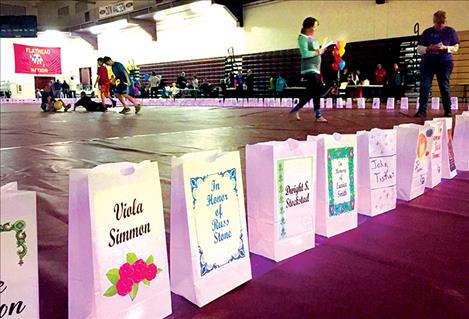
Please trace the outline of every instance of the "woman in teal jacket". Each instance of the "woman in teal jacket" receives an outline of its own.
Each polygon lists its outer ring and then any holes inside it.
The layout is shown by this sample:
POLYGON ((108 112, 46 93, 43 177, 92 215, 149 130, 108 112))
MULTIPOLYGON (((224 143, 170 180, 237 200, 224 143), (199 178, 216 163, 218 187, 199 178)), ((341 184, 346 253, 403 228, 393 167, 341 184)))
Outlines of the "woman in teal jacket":
POLYGON ((299 110, 311 99, 313 99, 314 105, 314 109, 317 122, 328 122, 321 114, 320 107, 321 77, 320 73, 321 59, 321 55, 325 52, 321 48, 318 41, 314 37, 316 30, 319 25, 319 21, 312 17, 308 17, 303 22, 303 26, 300 34, 298 38, 298 44, 301 56, 301 75, 306 81, 306 91, 300 98, 299 103, 290 111, 296 115, 297 120, 301 120, 299 114, 299 110))

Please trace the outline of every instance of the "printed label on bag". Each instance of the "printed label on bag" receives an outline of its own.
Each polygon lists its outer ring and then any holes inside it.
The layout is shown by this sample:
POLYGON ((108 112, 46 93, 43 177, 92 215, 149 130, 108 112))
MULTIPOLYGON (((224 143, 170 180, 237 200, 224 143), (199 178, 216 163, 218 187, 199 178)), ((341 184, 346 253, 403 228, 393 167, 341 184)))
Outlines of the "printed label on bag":
POLYGON ((455 171, 456 169, 455 161, 454 156, 453 146, 452 141, 452 129, 448 129, 447 132, 447 139, 448 153, 449 167, 451 172, 455 171))
POLYGON ((304 207, 312 205, 313 191, 313 178, 314 158, 310 156, 300 157, 277 160, 277 170, 276 174, 277 178, 277 192, 279 223, 279 239, 283 239, 289 237, 297 235, 303 231, 292 225, 292 220, 300 218, 304 215, 304 207))
POLYGON ((208 175, 190 178, 190 184, 192 197, 193 215, 200 261, 200 275, 203 276, 234 261, 246 257, 244 241, 243 228, 241 209, 239 203, 238 186, 237 168, 232 168, 227 170, 208 175))
POLYGON ((19 295, 17 290, 23 290, 27 289, 26 282, 23 287, 15 287, 15 285, 8 282, 9 276, 5 276, 7 271, 10 276, 22 274, 23 264, 25 263, 24 259, 28 250, 26 240, 27 236, 26 229, 26 223, 22 220, 16 220, 18 221, 0 224, 0 236, 3 236, 0 240, 1 246, 1 255, 2 263, 6 263, 6 269, 0 268, 2 271, 0 281, 0 318, 4 318, 5 315, 15 317, 18 315, 30 315, 32 312, 25 311, 29 306, 23 299, 21 295, 19 295))
POLYGON ((339 148, 329 149, 327 153, 327 168, 328 184, 329 206, 329 215, 330 217, 353 211, 355 207, 355 196, 354 173, 354 147, 343 147, 339 148))

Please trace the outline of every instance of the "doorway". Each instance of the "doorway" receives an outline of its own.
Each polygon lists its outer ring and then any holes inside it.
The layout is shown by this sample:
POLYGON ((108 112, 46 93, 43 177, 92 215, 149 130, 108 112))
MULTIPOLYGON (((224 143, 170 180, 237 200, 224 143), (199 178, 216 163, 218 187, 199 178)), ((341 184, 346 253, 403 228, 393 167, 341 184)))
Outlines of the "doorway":
POLYGON ((87 67, 85 68, 80 68, 79 70, 80 78, 80 82, 82 85, 84 90, 88 90, 92 88, 92 78, 91 67, 87 67))
POLYGON ((53 77, 40 76, 36 76, 34 77, 35 85, 35 92, 38 88, 40 90, 44 89, 44 87, 54 81, 56 79, 53 77))

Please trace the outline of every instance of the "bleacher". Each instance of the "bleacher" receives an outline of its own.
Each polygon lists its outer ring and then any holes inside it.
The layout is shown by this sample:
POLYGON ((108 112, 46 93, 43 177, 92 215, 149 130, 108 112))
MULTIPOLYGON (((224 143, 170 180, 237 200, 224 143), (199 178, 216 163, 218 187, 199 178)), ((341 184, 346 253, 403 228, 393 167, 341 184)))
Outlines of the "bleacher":
MULTIPOLYGON (((185 71, 187 80, 191 80, 193 75, 197 74, 200 84, 205 76, 214 86, 218 86, 221 79, 233 69, 233 60, 236 64, 235 70, 241 65, 244 73, 249 69, 253 70, 255 91, 258 96, 269 96, 269 80, 271 76, 275 76, 281 73, 286 80, 289 86, 301 86, 300 67, 300 55, 297 48, 282 50, 204 59, 168 62, 140 65, 141 72, 150 74, 153 70, 158 74, 162 74, 164 79, 170 84, 175 81, 180 72, 185 71)), ((379 62, 390 73, 393 63, 399 63, 402 73, 405 77, 405 87, 406 95, 414 97, 418 95, 419 79, 419 64, 420 58, 416 55, 417 35, 410 36, 348 43, 343 58, 346 62, 349 70, 357 69, 361 71, 361 78, 373 80, 375 67, 379 62)), ((455 84, 462 81, 468 82, 469 66, 466 52, 469 48, 469 33, 460 33, 461 43, 461 50, 455 57, 455 67, 452 79, 452 89, 458 96, 462 96, 462 88, 455 84)), ((438 97, 438 88, 434 85, 433 91, 438 97)), ((328 57, 324 56, 322 61, 327 63, 328 57)))
POLYGON ((139 65, 141 74, 150 74, 154 71, 156 74, 161 75, 168 85, 175 81, 181 72, 185 71, 187 81, 190 82, 195 74, 197 75, 200 85, 205 77, 211 84, 216 86, 219 85, 220 79, 224 76, 225 68, 225 57, 214 57, 216 58, 211 58, 192 60, 165 62, 139 65))

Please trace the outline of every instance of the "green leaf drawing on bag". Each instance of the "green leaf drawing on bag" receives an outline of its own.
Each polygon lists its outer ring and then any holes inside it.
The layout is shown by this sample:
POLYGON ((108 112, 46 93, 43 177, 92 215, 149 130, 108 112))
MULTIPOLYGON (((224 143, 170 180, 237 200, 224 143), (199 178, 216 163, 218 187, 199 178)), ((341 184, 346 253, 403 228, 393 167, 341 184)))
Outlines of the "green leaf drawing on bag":
POLYGON ((138 285, 136 282, 134 285, 133 283, 132 289, 130 293, 130 297, 132 301, 133 301, 137 294, 138 290, 138 285))
POLYGON ((126 257, 127 262, 131 265, 133 265, 138 259, 138 258, 135 253, 128 253, 126 257))
POLYGON ((154 261, 154 257, 151 255, 147 258, 146 263, 148 265, 149 265, 153 263, 154 261))
POLYGON ((150 286, 150 281, 149 281, 145 279, 142 281, 145 285, 150 286))
POLYGON ((113 285, 115 286, 119 279, 120 279, 119 270, 116 268, 112 268, 114 269, 110 269, 106 274, 106 276, 113 285))
POLYGON ((157 274, 161 273, 163 270, 164 269, 158 268, 157 269, 157 274))
POLYGON ((0 224, 0 233, 5 232, 13 231, 15 233, 16 241, 16 247, 18 247, 17 254, 19 256, 19 260, 18 265, 22 266, 24 262, 23 260, 27 253, 28 249, 26 243, 26 239, 27 235, 25 231, 26 226, 26 222, 23 220, 18 220, 13 223, 8 222, 4 224, 0 224))
POLYGON ((104 296, 109 297, 111 297, 117 294, 117 290, 115 285, 114 285, 110 287, 109 287, 104 294, 104 296))

